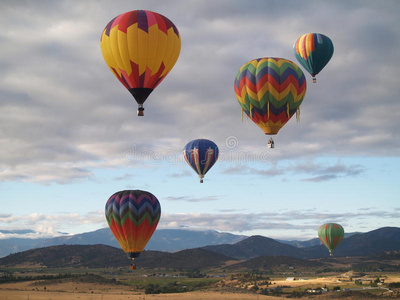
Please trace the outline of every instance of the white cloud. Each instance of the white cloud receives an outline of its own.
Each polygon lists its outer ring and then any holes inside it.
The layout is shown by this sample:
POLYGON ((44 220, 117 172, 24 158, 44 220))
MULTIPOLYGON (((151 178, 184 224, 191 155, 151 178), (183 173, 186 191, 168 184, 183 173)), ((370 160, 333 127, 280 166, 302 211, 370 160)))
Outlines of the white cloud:
MULTIPOLYGON (((193 230, 213 230, 243 234, 258 232, 265 236, 276 238, 286 237, 289 231, 295 236, 295 231, 305 239, 315 237, 317 228, 322 224, 328 222, 336 222, 342 224, 347 232, 360 231, 354 224, 367 218, 377 219, 375 223, 365 224, 362 231, 367 231, 386 226, 392 221, 396 221, 400 216, 400 210, 387 210, 371 207, 364 207, 355 212, 340 212, 336 213, 326 212, 320 212, 313 209, 303 210, 287 210, 279 212, 246 213, 238 211, 222 211, 218 213, 162 213, 158 229, 172 229, 187 228, 193 230)), ((63 213, 48 215, 37 213, 22 215, 4 214, 0 215, 0 228, 6 225, 9 231, 28 229, 29 232, 18 233, 10 232, 0 232, 0 238, 22 237, 31 238, 60 236, 68 227, 74 233, 86 232, 107 226, 103 211, 98 210, 84 214, 72 213, 63 213)), ((169 199, 188 201, 184 196, 185 199, 169 199)))
POLYGON ((169 196, 171 197, 165 197, 164 200, 171 201, 175 201, 194 202, 200 202, 215 201, 219 200, 222 197, 220 196, 215 196, 209 195, 211 196, 202 197, 184 196, 175 197, 169 196))
POLYGON ((0 238, 9 238, 13 237, 26 238, 45 238, 63 235, 66 229, 72 229, 81 232, 87 228, 106 227, 106 221, 104 215, 104 211, 95 211, 93 212, 89 212, 85 214, 71 213, 48 214, 34 213, 26 215, 18 215, 8 214, 4 216, 0 215, 0 228, 6 225, 8 230, 16 230, 29 229, 33 232, 23 233, 0 233, 0 238))

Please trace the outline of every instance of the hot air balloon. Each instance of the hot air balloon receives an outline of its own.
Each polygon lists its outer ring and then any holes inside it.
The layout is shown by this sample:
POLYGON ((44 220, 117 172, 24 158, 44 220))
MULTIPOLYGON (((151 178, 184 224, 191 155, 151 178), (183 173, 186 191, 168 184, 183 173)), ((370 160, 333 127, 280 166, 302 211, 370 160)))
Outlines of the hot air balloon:
MULTIPOLYGON (((243 112, 268 135, 275 135, 289 120, 294 114, 299 112, 300 105, 305 97, 306 89, 306 80, 304 75, 300 68, 296 64, 289 60, 281 58, 274 58, 266 57, 252 60, 243 65, 238 72, 234 82, 234 89, 237 100, 238 100, 243 112)), ((274 144, 271 138, 270 143, 274 144)))
POLYGON ((316 33, 310 33, 301 36, 294 44, 293 49, 294 54, 299 63, 313 76, 313 83, 317 82, 315 76, 323 69, 330 60, 332 56, 334 51, 334 47, 332 42, 329 37, 322 34, 316 33))
POLYGON ((138 115, 143 116, 144 109, 143 104, 152 91, 155 89, 171 70, 176 62, 180 53, 181 43, 180 35, 176 26, 167 18, 160 14, 145 10, 136 10, 121 14, 109 22, 103 31, 100 42, 101 50, 106 63, 111 71, 132 95, 138 104, 138 115))
POLYGON ((108 200, 105 207, 105 215, 109 226, 111 230, 122 249, 132 261, 131 265, 131 269, 136 269, 134 259, 140 255, 156 229, 161 215, 161 207, 157 198, 149 192, 140 190, 124 190, 114 193, 108 200))
POLYGON ((334 249, 342 242, 344 235, 344 230, 342 226, 338 224, 334 223, 328 223, 321 226, 320 226, 318 230, 318 234, 319 238, 323 244, 327 247, 329 251, 331 256, 334 249))
POLYGON ((190 141, 184 148, 183 154, 186 161, 193 169, 198 175, 200 179, 200 183, 203 183, 204 176, 210 169, 214 165, 218 158, 219 154, 219 150, 216 144, 210 140, 204 139, 198 139, 190 141))

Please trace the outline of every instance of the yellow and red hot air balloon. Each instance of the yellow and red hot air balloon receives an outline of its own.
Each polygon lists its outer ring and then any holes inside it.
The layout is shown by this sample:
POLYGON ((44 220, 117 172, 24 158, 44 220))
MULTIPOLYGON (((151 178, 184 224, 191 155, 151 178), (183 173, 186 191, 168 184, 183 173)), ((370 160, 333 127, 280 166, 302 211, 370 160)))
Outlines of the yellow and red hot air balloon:
POLYGON ((141 253, 152 236, 158 224, 161 214, 161 207, 157 198, 149 192, 138 190, 124 190, 113 194, 108 200, 105 207, 105 213, 108 224, 112 232, 123 250, 132 261, 131 270, 136 268, 134 261, 141 253))
POLYGON ((162 15, 157 13, 145 10, 136 10, 121 14, 109 22, 103 31, 100 42, 101 50, 106 63, 111 71, 124 86, 132 95, 138 103, 138 115, 143 116, 144 109, 143 104, 152 91, 156 88, 172 69, 176 62, 180 53, 181 45, 181 41, 179 32, 177 28, 169 19, 162 15))
POLYGON ((302 71, 296 64, 289 60, 281 58, 266 57, 252 60, 243 65, 238 72, 234 82, 234 89, 236 97, 242 109, 251 120, 262 129, 265 134, 270 135, 275 135, 289 120, 294 114, 298 112, 306 93, 306 80, 302 71))

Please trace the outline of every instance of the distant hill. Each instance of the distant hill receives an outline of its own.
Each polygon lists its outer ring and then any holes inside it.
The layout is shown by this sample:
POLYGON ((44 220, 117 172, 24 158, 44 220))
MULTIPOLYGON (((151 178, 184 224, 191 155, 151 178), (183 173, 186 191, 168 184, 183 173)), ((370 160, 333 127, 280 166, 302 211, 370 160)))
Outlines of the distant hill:
MULTIPOLYGON (((129 267, 130 261, 122 250, 106 245, 59 245, 23 251, 0 259, 0 266, 11 267, 19 266, 38 265, 51 268, 60 268, 73 267, 80 268, 84 267, 93 268, 122 267, 129 267)), ((173 253, 154 251, 144 251, 136 260, 137 266, 141 268, 170 268, 186 270, 193 269, 199 269, 222 266, 229 261, 234 261, 234 259, 212 252, 198 248, 173 253)))
POLYGON ((354 235, 348 238, 343 240, 342 244, 335 250, 335 254, 339 256, 362 256, 369 255, 386 251, 393 251, 400 250, 400 228, 394 227, 385 227, 365 233, 359 234, 354 235))
MULTIPOLYGON (((171 252, 211 245, 222 244, 231 244, 247 238, 247 236, 237 235, 209 230, 207 231, 199 231, 176 229, 160 229, 156 231, 146 247, 147 250, 167 251, 171 252)), ((0 257, 14 253, 35 248, 45 247, 59 245, 91 245, 102 244, 116 247, 120 247, 109 228, 104 228, 95 231, 69 236, 63 236, 45 239, 17 238, 1 239, 0 248, 0 257)), ((27 231, 18 231, 19 234, 27 233, 27 231)), ((30 234, 35 231, 29 231, 30 234)))
MULTIPOLYGON (((384 227, 365 233, 356 234, 344 239, 340 245, 334 250, 334 256, 368 256, 387 251, 395 251, 400 250, 400 228, 396 227, 384 227)), ((329 256, 329 253, 323 245, 317 246, 302 249, 304 252, 304 258, 317 258, 329 256)))
POLYGON ((40 238, 41 239, 21 238, 16 238, 12 238, 0 239, 0 257, 3 257, 12 253, 16 253, 22 251, 38 247, 42 242, 46 241, 46 239, 40 238))
POLYGON ((262 256, 258 257, 239 263, 226 267, 227 269, 244 270, 256 270, 265 271, 273 269, 280 269, 287 270, 290 268, 296 269, 301 268, 312 268, 325 266, 326 264, 320 262, 294 258, 292 257, 277 255, 271 256, 262 256))
MULTIPOLYGON (((276 241, 294 246, 298 248, 304 248, 321 245, 319 238, 315 238, 313 239, 304 241, 292 240, 286 241, 288 240, 281 240, 277 239, 276 241)), ((345 233, 345 238, 347 238, 353 235, 361 233, 359 232, 353 232, 351 233, 345 233)))
MULTIPOLYGON (((213 231, 169 230, 158 229, 154 234, 145 250, 151 250, 175 252, 187 249, 202 248, 209 251, 237 259, 251 259, 259 256, 274 255, 281 255, 304 259, 309 258, 321 258, 330 256, 328 250, 315 239, 303 242, 302 248, 299 244, 295 246, 266 237, 256 236, 249 237, 213 231)), ((384 227, 365 233, 349 234, 334 252, 334 256, 366 256, 387 251, 400 251, 400 227, 384 227)), ((91 245, 102 244, 120 248, 111 232, 107 227, 96 231, 70 236, 65 236, 49 239, 26 239, 12 238, 0 240, 0 257, 25 250, 35 248, 58 245, 91 245)))
POLYGON ((238 259, 248 259, 257 257, 261 256, 272 255, 283 255, 300 258, 300 257, 304 256, 303 250, 287 244, 281 243, 273 239, 261 236, 253 236, 232 245, 227 245, 229 244, 202 247, 203 249, 211 251, 225 255, 231 257, 238 259))
MULTIPOLYGON (((155 231, 151 239, 146 247, 147 250, 170 251, 170 252, 199 247, 224 243, 230 244, 235 243, 247 237, 228 233, 222 233, 215 231, 198 231, 174 229, 160 229, 155 231)), ((66 237, 65 236, 53 238, 40 243, 40 247, 65 244, 73 245, 74 244, 103 244, 115 247, 119 247, 118 243, 109 228, 104 228, 95 231, 66 237)))
POLYGON ((120 250, 111 246, 101 245, 60 245, 58 246, 54 246, 34 249, 16 253, 0 259, 0 265, 7 267, 25 265, 39 265, 51 268, 80 267, 117 267, 129 265, 126 255, 120 250))
MULTIPOLYGON (((273 255, 283 255, 298 258, 306 259, 328 257, 330 252, 322 245, 303 248, 299 248, 268 238, 261 236, 253 236, 231 245, 226 245, 206 246, 204 249, 239 259, 248 259, 260 256, 273 255)), ((334 256, 366 256, 386 251, 393 251, 400 250, 400 228, 396 227, 385 227, 369 232, 360 234, 356 234, 344 239, 340 245, 334 251, 334 256)))
MULTIPOLYGON (((157 251, 144 251, 137 260, 138 268, 169 268, 186 270, 192 269, 216 268, 221 267, 243 269, 266 269, 275 268, 284 265, 291 265, 295 267, 319 267, 321 263, 335 262, 335 257, 369 257, 359 262, 358 269, 388 269, 390 260, 397 260, 400 252, 400 228, 394 227, 385 227, 366 233, 353 235, 345 239, 334 252, 334 256, 330 259, 328 250, 323 245, 304 248, 298 248, 261 236, 253 236, 232 244, 214 245, 184 250, 172 253, 157 251), (306 260, 313 258, 324 258, 318 262, 306 260), (382 263, 380 267, 376 262, 382 263)), ((0 259, 0 266, 12 267, 17 266, 38 265, 55 268, 68 267, 127 267, 130 263, 121 249, 105 245, 59 245, 28 250, 10 255, 0 259)))
MULTIPOLYGON (((240 270, 245 269, 252 270, 257 269, 264 270, 289 267, 318 267, 325 264, 319 262, 309 261, 283 256, 265 256, 259 257, 243 262, 239 260, 200 248, 195 248, 174 253, 155 251, 144 251, 136 260, 137 268, 162 269, 169 269, 186 270, 216 268, 236 269, 240 270)), ((129 267, 130 261, 122 250, 106 245, 60 245, 28 250, 5 257, 0 259, 0 265, 5 267, 38 266, 52 268, 66 268, 70 267, 81 268, 88 268, 129 267)))

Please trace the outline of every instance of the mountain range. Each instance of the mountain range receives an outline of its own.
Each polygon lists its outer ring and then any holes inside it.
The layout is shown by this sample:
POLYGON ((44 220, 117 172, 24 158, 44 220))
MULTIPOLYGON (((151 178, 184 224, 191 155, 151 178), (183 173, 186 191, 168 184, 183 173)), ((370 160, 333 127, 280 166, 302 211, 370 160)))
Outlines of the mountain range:
MULTIPOLYGON (((238 259, 248 259, 268 255, 283 255, 296 258, 307 259, 328 257, 329 253, 324 245, 320 245, 300 248, 268 238, 261 236, 253 236, 234 244, 230 245, 212 245, 204 247, 204 249, 238 259)), ((365 233, 358 233, 344 238, 342 242, 334 251, 334 256, 361 256, 370 255, 387 251, 396 251, 400 250, 400 228, 394 227, 384 227, 365 233)))
MULTIPOLYGON (((27 233, 34 234, 33 230, 10 231, 0 230, 0 233, 13 233, 13 238, 8 238, 0 239, 0 258, 10 254, 31 249, 59 245, 90 245, 101 244, 115 247, 119 247, 118 243, 109 228, 103 228, 98 230, 90 232, 68 236, 62 236, 51 238, 32 238, 14 237, 20 235, 23 236, 27 233)), ((146 247, 146 250, 151 250, 173 252, 181 250, 195 248, 209 245, 228 244, 232 244, 249 237, 242 235, 236 235, 228 233, 222 233, 210 230, 206 231, 199 231, 176 229, 160 229, 156 230, 146 247)))
MULTIPOLYGON (((164 251, 144 251, 137 261, 149 267, 162 266, 166 268, 181 268, 189 266, 221 266, 230 261, 246 261, 267 256, 283 256, 298 259, 309 259, 329 257, 329 251, 322 245, 306 247, 301 248, 269 238, 261 236, 244 237, 210 231, 205 232, 182 230, 159 230, 157 243, 164 248, 172 249, 175 240, 175 249, 187 245, 200 244, 200 246, 172 253, 164 251), (228 241, 228 243, 218 245, 218 241, 228 241)), ((112 236, 105 234, 108 232, 102 229, 94 232, 68 237, 63 237, 41 241, 44 246, 40 248, 16 253, 0 259, 0 265, 19 264, 26 263, 53 266, 51 262, 65 266, 77 264, 91 265, 114 266, 126 265, 128 261, 118 245, 106 246, 104 241, 109 242, 112 236), (99 257, 96 247, 102 247, 103 255, 99 257), (58 242, 64 245, 54 246, 45 245, 58 242), (92 243, 96 243, 100 238, 101 242, 95 245, 86 245, 92 243), (60 250, 63 254, 55 253, 60 250), (37 257, 44 257, 42 261, 37 257), (58 258, 58 262, 54 259, 50 257, 58 258), (113 257, 112 261, 106 257, 113 257)), ((342 256, 346 257, 379 255, 385 252, 400 250, 400 227, 384 227, 365 233, 359 233, 346 237, 340 245, 334 252, 334 256, 342 256)), ((267 263, 255 259, 254 265, 267 263)))
MULTIPOLYGON (((317 268, 326 266, 326 263, 301 259, 278 255, 276 256, 263 256, 247 260, 240 260, 200 248, 184 250, 173 253, 157 251, 144 251, 136 261, 138 267, 152 269, 202 270, 206 269, 215 268, 250 270, 258 269, 265 270, 293 267, 300 268, 317 268)), ((121 250, 107 245, 59 245, 28 250, 10 255, 0 259, 0 266, 13 267, 32 267, 37 266, 52 268, 107 268, 112 267, 117 268, 124 267, 128 267, 130 262, 121 250)))
MULTIPOLYGON (((7 234, 13 237, 0 239, 0 258, 9 254, 31 249, 36 248, 59 245, 89 245, 102 244, 116 247, 120 247, 109 228, 103 228, 95 231, 72 235, 64 235, 52 238, 23 238, 27 235, 35 235, 35 230, 0 230, 0 234, 7 234)), ((146 247, 146 250, 151 250, 172 252, 211 245, 232 244, 236 243, 249 237, 248 236, 225 233, 210 230, 206 231, 199 231, 179 229, 158 229, 153 235, 146 247)), ((318 237, 307 241, 294 241, 276 240, 279 242, 297 247, 302 248, 320 245, 318 237)), ((354 233, 347 233, 346 237, 356 234, 354 233)))

